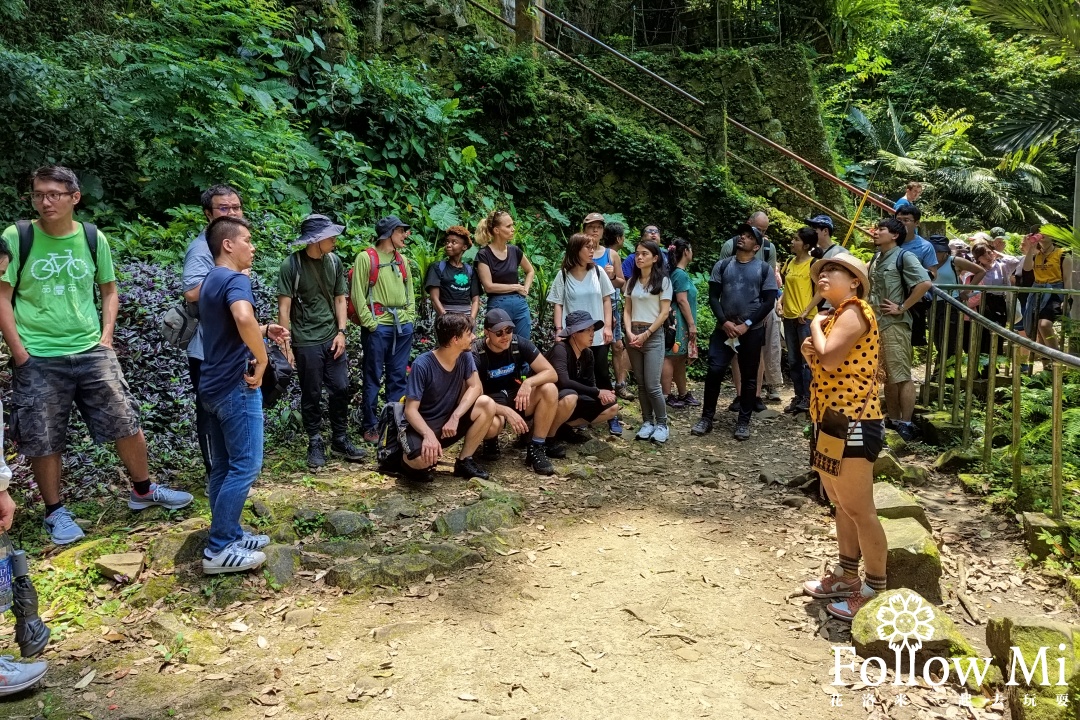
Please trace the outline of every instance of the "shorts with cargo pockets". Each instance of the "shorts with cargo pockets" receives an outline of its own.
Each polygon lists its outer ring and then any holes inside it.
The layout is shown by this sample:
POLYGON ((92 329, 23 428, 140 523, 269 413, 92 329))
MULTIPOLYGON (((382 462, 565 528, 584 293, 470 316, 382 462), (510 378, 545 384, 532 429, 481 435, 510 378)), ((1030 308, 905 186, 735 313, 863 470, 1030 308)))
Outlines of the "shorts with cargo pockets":
POLYGON ((80 353, 55 357, 31 357, 27 362, 14 368, 10 407, 13 439, 17 443, 19 452, 30 458, 52 455, 64 451, 72 405, 77 406, 96 443, 107 443, 134 435, 140 431, 138 408, 123 375, 119 362, 113 349, 100 345, 80 353))
POLYGON ((910 326, 905 323, 896 323, 886 327, 880 331, 881 357, 886 375, 886 384, 895 384, 910 381, 912 377, 913 350, 910 326))

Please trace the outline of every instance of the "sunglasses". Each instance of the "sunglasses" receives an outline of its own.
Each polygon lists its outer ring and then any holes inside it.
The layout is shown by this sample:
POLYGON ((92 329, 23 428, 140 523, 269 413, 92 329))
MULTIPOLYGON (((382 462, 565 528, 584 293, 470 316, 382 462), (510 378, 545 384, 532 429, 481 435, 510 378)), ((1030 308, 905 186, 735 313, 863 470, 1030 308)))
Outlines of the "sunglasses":
POLYGON ((510 327, 498 331, 494 330, 486 330, 494 336, 500 338, 510 335, 514 332, 514 328, 510 327))
POLYGON ((647 228, 643 231, 647 234, 659 234, 659 230, 656 228, 647 228))

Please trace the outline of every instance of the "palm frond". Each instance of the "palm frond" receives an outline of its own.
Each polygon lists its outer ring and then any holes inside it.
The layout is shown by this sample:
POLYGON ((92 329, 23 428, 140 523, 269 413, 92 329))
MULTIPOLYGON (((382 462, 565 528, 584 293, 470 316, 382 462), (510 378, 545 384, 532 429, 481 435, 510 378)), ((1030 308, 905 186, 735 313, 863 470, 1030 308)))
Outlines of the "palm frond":
POLYGON ((972 0, 970 5, 973 12, 991 22, 997 22, 1019 31, 1039 37, 1056 49, 1080 57, 1080 3, 1076 0, 972 0))
POLYGON ((857 107, 852 106, 847 113, 847 120, 858 133, 873 146, 875 150, 881 149, 881 142, 876 129, 864 112, 857 107))
POLYGON ((1038 147, 1060 141, 1060 151, 1065 152, 1072 150, 1080 139, 1080 99, 1074 94, 1052 91, 1043 91, 1030 98, 1013 94, 1005 96, 1003 100, 1012 109, 1007 118, 997 128, 999 135, 998 148, 1009 152, 1038 147))

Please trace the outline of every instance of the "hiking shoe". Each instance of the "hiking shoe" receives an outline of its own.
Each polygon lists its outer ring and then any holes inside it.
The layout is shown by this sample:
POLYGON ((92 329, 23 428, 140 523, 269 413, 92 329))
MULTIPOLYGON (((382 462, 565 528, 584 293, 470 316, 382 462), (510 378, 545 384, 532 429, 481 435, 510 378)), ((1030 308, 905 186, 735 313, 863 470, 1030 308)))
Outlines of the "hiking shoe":
POLYGON ((846 598, 862 587, 862 580, 857 576, 847 577, 834 571, 827 574, 816 580, 809 580, 803 583, 803 592, 811 597, 819 599, 832 598, 846 598))
POLYGON ((365 449, 356 447, 351 441, 347 435, 341 435, 333 438, 331 445, 331 450, 336 453, 343 456, 346 461, 353 462, 357 462, 361 461, 367 457, 367 452, 365 449))
POLYGON ((617 416, 608 421, 609 432, 612 436, 621 437, 623 433, 623 427, 621 422, 617 416))
POLYGON ((47 670, 48 665, 46 661, 15 663, 13 656, 0 656, 0 697, 15 694, 31 687, 43 677, 47 670))
POLYGON ((270 537, 266 535, 257 535, 245 531, 242 538, 233 544, 237 546, 249 550, 260 550, 271 543, 270 537))
POLYGON ((375 428, 371 428, 363 430, 363 438, 364 442, 373 444, 377 444, 380 436, 378 430, 375 428))
POLYGON ((616 384, 615 389, 615 394, 621 399, 630 401, 637 399, 637 395, 624 383, 622 384, 616 384))
POLYGON ((159 506, 171 510, 176 510, 187 506, 193 502, 193 496, 189 493, 175 490, 152 482, 150 490, 146 495, 140 495, 132 489, 129 495, 128 506, 131 510, 142 510, 154 506, 159 506))
POLYGON ((686 403, 681 400, 676 394, 669 394, 666 398, 666 405, 673 409, 682 409, 686 407, 686 403))
POLYGON ((653 435, 656 430, 656 426, 651 422, 645 421, 640 427, 635 439, 638 440, 649 440, 653 435))
POLYGON ((321 437, 317 435, 310 438, 307 453, 307 457, 306 461, 309 468, 320 468, 326 465, 325 444, 321 437))
POLYGON ((736 397, 728 407, 726 412, 741 412, 741 401, 739 397, 736 397))
POLYGON ((666 425, 657 425, 650 439, 654 442, 661 444, 666 443, 669 437, 669 427, 666 425))
POLYGON ((825 610, 832 616, 843 621, 851 622, 862 607, 868 602, 876 596, 876 592, 868 585, 864 583, 858 591, 854 591, 847 599, 829 604, 825 610))
POLYGON ((757 413, 763 411, 767 409, 766 405, 760 397, 756 397, 754 403, 753 412, 757 413))
POLYGON ((764 399, 768 402, 779 402, 781 399, 780 395, 769 385, 765 385, 763 389, 763 393, 764 399))
POLYGON ((801 411, 798 409, 799 405, 801 399, 797 397, 793 397, 787 406, 782 410, 786 414, 796 414, 801 411))
POLYGON ((566 458, 567 450, 566 445, 549 438, 545 443, 544 447, 546 456, 549 458, 562 459, 566 458))
POLYGON ((57 545, 65 545, 83 539, 85 535, 81 528, 77 525, 73 516, 66 507, 60 507, 44 519, 44 527, 49 534, 52 542, 57 545))
POLYGON ((540 475, 547 476, 554 474, 555 470, 553 465, 545 453, 545 446, 535 443, 531 443, 527 451, 525 464, 534 472, 540 475))
POLYGON ((736 440, 743 441, 750 439, 750 430, 748 422, 737 422, 733 436, 736 440))
POLYGON ((248 549, 240 546, 241 540, 226 547, 222 552, 212 557, 206 557, 205 552, 202 562, 203 574, 210 575, 244 571, 257 568, 266 561, 266 555, 260 551, 248 549))
POLYGON ((679 400, 687 406, 692 407, 699 407, 701 403, 692 393, 688 391, 685 395, 679 397, 679 400))
POLYGON ((488 461, 493 461, 499 459, 501 455, 498 437, 483 440, 479 455, 481 459, 488 461))
POLYGON ((702 416, 694 425, 691 429, 691 434, 695 436, 703 436, 711 432, 713 427, 713 421, 702 416))
POLYGON ((466 458, 458 458, 455 462, 453 474, 458 477, 472 478, 475 477, 485 480, 489 478, 490 474, 479 466, 471 456, 466 458))
POLYGON ((560 427, 556 433, 556 437, 572 444, 581 444, 587 442, 590 438, 586 431, 582 428, 568 426, 564 424, 560 427))
POLYGON ((894 423, 895 431, 907 442, 914 441, 918 433, 916 426, 910 422, 898 421, 894 423))
POLYGON ((434 481, 434 475, 431 468, 421 470, 413 468, 402 462, 399 469, 397 471, 404 480, 417 483, 429 483, 434 481))
POLYGON ((796 407, 796 413, 809 413, 810 409, 810 402, 808 398, 801 398, 796 407))

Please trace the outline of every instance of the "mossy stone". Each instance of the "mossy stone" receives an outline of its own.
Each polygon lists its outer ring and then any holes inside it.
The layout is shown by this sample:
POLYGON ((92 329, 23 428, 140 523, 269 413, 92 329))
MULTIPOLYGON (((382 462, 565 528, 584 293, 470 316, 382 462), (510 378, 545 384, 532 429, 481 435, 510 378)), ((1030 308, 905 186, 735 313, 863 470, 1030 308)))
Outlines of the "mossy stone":
MULTIPOLYGON (((887 666, 892 667, 895 662, 895 650, 889 646, 890 638, 899 643, 889 632, 891 621, 909 613, 919 620, 921 624, 904 623, 901 619, 895 626, 898 630, 911 627, 912 641, 916 637, 921 640, 921 645, 916 654, 918 669, 930 657, 946 658, 976 656, 976 650, 960 633, 953 622, 943 610, 938 609, 917 592, 905 588, 885 591, 873 598, 857 613, 851 628, 852 639, 858 655, 864 658, 877 657, 886 661, 887 666)), ((915 520, 906 520, 920 528, 915 520)))
POLYGON ((337 510, 327 513, 324 526, 327 534, 340 537, 357 537, 369 534, 374 531, 374 525, 363 513, 346 510, 337 510))
POLYGON ((889 450, 894 456, 899 457, 906 455, 908 452, 908 442, 894 430, 886 428, 884 436, 886 444, 889 450))
POLYGON ((919 504, 914 495, 890 483, 874 483, 873 492, 874 505, 880 518, 896 519, 908 517, 916 519, 927 531, 931 529, 924 510, 919 504))
POLYGON ((181 532, 168 532, 155 538, 148 546, 149 564, 151 568, 157 571, 171 570, 177 567, 190 564, 201 558, 209 536, 209 531, 204 529, 181 532))
POLYGON ((512 505, 502 500, 490 499, 484 499, 472 505, 456 508, 439 516, 435 521, 434 526, 435 531, 441 535, 456 535, 468 531, 493 530, 512 526, 516 520, 516 513, 512 505))
POLYGON ((267 559, 262 570, 271 584, 282 587, 292 583, 296 571, 299 567, 300 554, 298 549, 289 545, 271 544, 263 549, 267 559))
POLYGON ((939 550, 931 534, 914 518, 907 517, 896 519, 881 519, 888 543, 887 572, 889 589, 907 588, 935 602, 941 601, 940 582, 942 570, 939 550))
POLYGON ((970 448, 951 448, 937 457, 933 464, 934 469, 943 472, 954 472, 969 469, 981 465, 982 460, 981 453, 972 447, 970 448))
POLYGON ((175 575, 163 575, 148 578, 130 600, 131 604, 136 607, 143 607, 154 604, 177 589, 178 583, 175 575))

